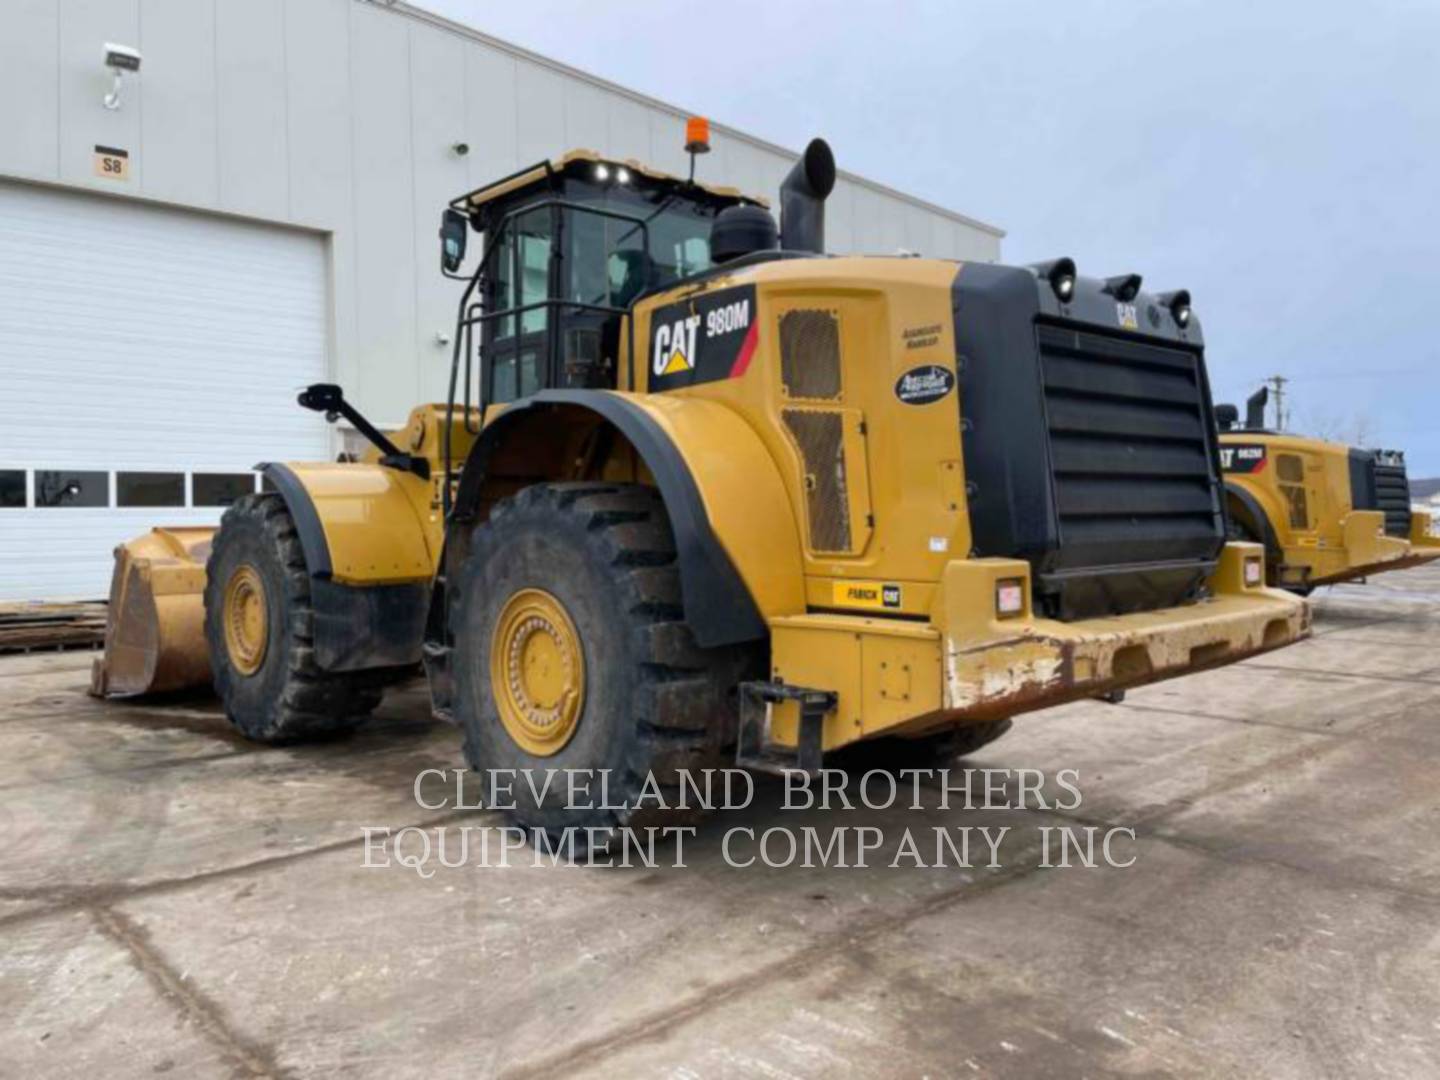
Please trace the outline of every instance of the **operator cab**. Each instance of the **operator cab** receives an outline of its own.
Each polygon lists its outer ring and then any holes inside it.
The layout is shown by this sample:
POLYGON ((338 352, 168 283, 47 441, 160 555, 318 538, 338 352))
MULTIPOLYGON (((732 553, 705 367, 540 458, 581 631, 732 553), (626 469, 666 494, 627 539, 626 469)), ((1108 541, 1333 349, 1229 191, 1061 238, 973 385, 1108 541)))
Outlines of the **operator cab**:
POLYGON ((616 162, 589 150, 574 150, 555 161, 543 162, 453 200, 442 224, 442 268, 447 275, 469 281, 458 324, 456 361, 464 357, 464 401, 468 408, 471 380, 478 375, 481 404, 507 403, 548 388, 617 387, 621 366, 633 372, 632 335, 620 332, 638 296, 712 269, 711 229, 720 211, 737 206, 764 207, 764 203, 732 188, 704 185, 656 171, 633 161, 616 162), (484 234, 484 251, 473 273, 459 274, 468 228, 484 234))

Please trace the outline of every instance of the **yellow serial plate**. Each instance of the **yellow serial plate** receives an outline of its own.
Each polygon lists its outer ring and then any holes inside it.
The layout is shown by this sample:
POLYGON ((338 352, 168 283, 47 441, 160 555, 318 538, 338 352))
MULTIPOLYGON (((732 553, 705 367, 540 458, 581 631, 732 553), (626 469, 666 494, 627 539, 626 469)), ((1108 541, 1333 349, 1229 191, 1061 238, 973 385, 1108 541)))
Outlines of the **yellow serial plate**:
POLYGON ((878 610, 899 609, 902 605, 902 591, 900 585, 875 581, 835 581, 832 586, 832 603, 838 607, 860 608, 878 610))

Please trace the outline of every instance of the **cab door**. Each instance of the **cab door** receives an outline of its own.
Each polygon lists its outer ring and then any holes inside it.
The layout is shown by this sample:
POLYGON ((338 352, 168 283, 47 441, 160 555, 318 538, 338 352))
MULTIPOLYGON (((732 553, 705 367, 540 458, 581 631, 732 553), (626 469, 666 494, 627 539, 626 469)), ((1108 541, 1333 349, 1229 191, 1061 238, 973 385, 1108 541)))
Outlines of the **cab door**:
POLYGON ((550 367, 550 305, 555 245, 552 208, 543 206, 507 219, 488 251, 486 308, 497 316, 486 321, 482 335, 482 372, 486 382, 486 403, 505 403, 529 396, 554 383, 550 367))

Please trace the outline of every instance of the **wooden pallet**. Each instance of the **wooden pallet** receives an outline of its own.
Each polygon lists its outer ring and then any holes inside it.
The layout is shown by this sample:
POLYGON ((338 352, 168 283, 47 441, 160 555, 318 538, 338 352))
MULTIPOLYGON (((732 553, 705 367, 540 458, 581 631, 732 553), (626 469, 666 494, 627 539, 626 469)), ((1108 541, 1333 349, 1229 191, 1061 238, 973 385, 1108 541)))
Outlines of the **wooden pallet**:
POLYGON ((60 649, 92 649, 103 646, 107 605, 100 602, 66 603, 36 603, 0 603, 0 654, 60 649))

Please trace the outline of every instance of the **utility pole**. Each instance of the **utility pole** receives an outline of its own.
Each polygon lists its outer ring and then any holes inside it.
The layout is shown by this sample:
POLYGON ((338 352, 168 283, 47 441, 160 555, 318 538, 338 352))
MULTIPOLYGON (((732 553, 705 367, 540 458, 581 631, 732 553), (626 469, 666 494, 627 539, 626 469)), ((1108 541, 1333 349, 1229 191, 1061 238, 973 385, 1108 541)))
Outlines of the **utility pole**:
POLYGON ((1276 431, 1284 431, 1286 426, 1286 414, 1284 408, 1285 385, 1290 381, 1287 377, 1276 374, 1265 381, 1270 388, 1274 397, 1276 413, 1276 431))

